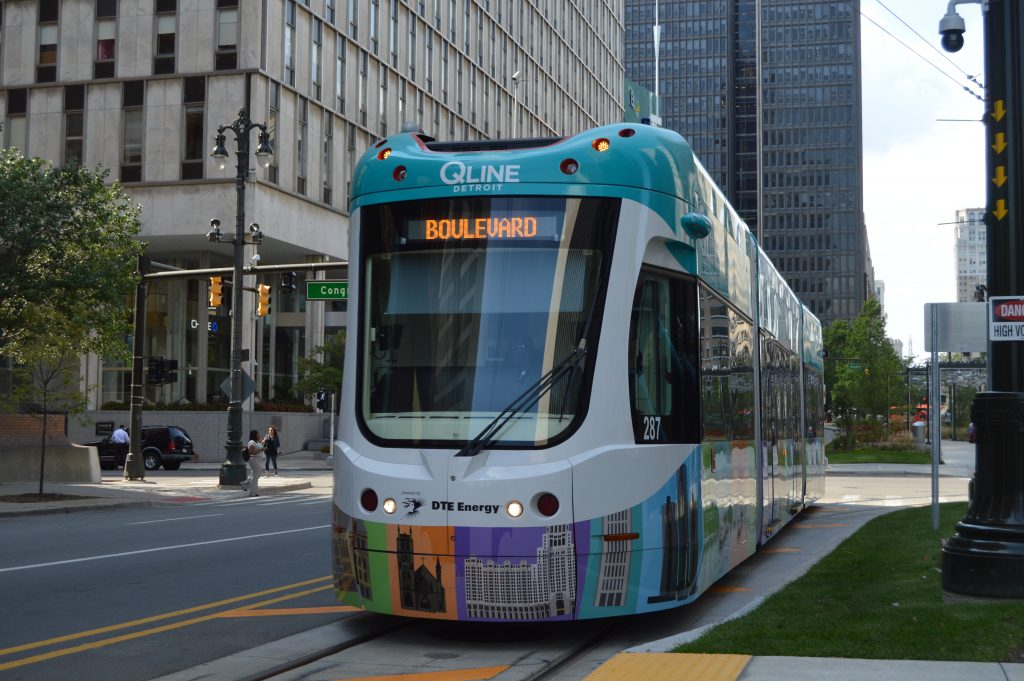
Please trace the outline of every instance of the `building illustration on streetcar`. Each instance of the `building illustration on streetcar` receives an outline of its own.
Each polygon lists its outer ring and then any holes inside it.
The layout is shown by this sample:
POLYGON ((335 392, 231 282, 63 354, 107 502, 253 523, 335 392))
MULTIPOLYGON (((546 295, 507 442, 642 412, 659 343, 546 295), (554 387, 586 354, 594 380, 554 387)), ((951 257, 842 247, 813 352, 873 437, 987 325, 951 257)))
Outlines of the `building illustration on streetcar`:
POLYGON ((334 443, 335 483, 333 548, 335 587, 342 603, 396 615, 479 621, 535 621, 606 617, 656 611, 688 603, 752 554, 824 490, 822 341, 820 322, 801 305, 679 135, 655 128, 620 123, 561 139, 437 143, 421 133, 404 133, 382 140, 359 162, 352 188, 349 339, 338 440, 334 443))

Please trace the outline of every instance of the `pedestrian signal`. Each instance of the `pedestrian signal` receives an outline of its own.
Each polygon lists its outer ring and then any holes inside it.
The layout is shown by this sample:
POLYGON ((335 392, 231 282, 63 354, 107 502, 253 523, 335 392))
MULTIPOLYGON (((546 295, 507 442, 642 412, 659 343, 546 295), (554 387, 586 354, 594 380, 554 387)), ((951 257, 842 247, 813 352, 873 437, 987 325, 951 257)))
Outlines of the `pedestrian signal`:
POLYGON ((258 292, 258 296, 257 315, 262 317, 268 315, 271 309, 271 286, 265 284, 261 284, 257 286, 258 292))
POLYGON ((220 307, 222 303, 222 285, 223 287, 222 277, 218 276, 209 277, 210 281, 209 302, 209 307, 220 307))
POLYGON ((296 282, 297 276, 295 272, 289 272, 281 274, 281 289, 283 293, 288 294, 294 293, 296 289, 296 282))

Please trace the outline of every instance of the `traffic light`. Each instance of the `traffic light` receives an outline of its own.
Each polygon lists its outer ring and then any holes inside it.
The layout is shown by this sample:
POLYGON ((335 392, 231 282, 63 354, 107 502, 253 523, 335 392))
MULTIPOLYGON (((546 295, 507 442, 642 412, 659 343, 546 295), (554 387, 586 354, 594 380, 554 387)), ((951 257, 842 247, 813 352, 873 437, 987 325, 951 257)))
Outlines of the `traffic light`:
POLYGON ((281 274, 281 289, 283 293, 288 294, 294 293, 296 289, 296 284, 297 276, 295 272, 289 272, 281 274))
POLYGON ((222 303, 222 285, 223 287, 222 277, 218 276, 210 276, 209 307, 220 307, 222 303))
POLYGON ((317 408, 323 411, 327 410, 328 406, 327 401, 327 391, 323 390, 317 391, 317 408))
POLYGON ((177 381, 178 360, 170 359, 166 359, 162 361, 161 383, 173 383, 177 381))
POLYGON ((158 384, 162 383, 162 378, 164 371, 164 358, 153 356, 148 359, 147 384, 158 384))
POLYGON ((258 296, 257 315, 262 317, 268 315, 271 310, 271 286, 265 284, 261 284, 257 286, 258 292, 258 296))

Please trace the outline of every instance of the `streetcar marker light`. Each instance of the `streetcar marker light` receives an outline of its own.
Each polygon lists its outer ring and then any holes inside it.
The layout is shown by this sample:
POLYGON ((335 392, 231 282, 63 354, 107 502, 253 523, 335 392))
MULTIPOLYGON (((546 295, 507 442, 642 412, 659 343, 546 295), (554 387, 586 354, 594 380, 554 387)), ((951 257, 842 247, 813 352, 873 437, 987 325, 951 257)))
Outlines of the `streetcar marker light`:
POLYGON ((367 488, 361 493, 360 502, 364 510, 371 512, 376 511, 378 504, 378 496, 374 490, 367 488))
POLYGON ((382 507, 385 513, 389 514, 393 514, 397 510, 397 506, 396 501, 392 498, 385 498, 382 507))
POLYGON ((513 500, 507 503, 506 510, 511 517, 516 518, 520 517, 523 513, 524 509, 521 503, 513 500))
POLYGON ((385 148, 380 151, 377 156, 379 160, 386 160, 391 154, 391 148, 385 148))
POLYGON ((562 161, 560 168, 563 173, 569 175, 575 174, 578 170, 579 166, 578 162, 573 159, 569 158, 562 161))
POLYGON ((559 502, 556 496, 550 493, 544 493, 537 499, 537 507, 539 512, 546 517, 550 517, 556 514, 559 509, 559 502))
POLYGON ((610 141, 606 138, 597 138, 592 144, 593 148, 599 152, 604 152, 610 149, 610 141))
POLYGON ((630 137, 635 134, 635 130, 631 128, 624 128, 618 132, 620 137, 630 137))
POLYGON ((397 181, 402 181, 406 178, 407 170, 405 166, 399 166, 395 168, 393 174, 393 178, 397 181))
POLYGON ((639 539, 639 533, 630 532, 628 533, 620 533, 606 534, 602 537, 604 541, 612 542, 617 541, 627 541, 639 539))

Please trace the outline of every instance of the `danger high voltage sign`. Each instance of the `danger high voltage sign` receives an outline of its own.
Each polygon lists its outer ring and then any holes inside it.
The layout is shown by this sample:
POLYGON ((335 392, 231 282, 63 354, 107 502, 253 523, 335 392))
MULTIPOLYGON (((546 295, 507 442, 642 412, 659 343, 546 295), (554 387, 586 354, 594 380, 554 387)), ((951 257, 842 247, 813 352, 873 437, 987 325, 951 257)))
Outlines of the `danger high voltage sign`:
POLYGON ((1024 340, 1024 297, 1018 296, 1010 297, 993 297, 989 299, 990 307, 990 338, 991 342, 1002 341, 1024 340))

